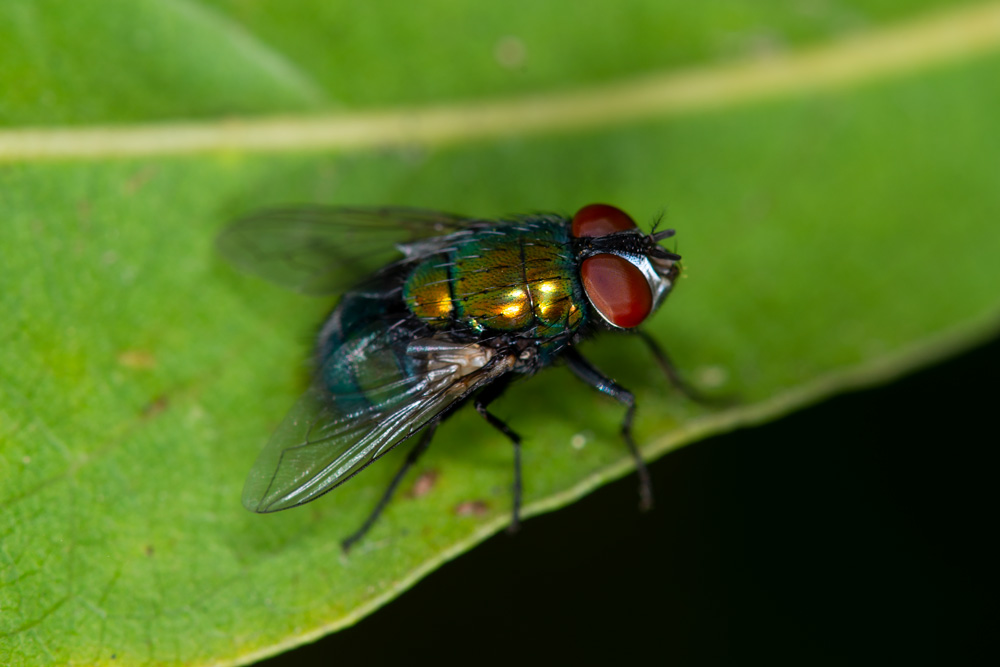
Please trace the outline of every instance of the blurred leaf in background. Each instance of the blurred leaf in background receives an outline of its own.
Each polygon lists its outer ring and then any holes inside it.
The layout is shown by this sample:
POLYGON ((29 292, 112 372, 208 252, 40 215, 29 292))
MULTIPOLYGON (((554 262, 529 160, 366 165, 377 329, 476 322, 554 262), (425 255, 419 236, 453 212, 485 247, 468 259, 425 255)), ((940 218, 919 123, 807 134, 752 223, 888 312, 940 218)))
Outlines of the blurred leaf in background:
MULTIPOLYGON (((727 410, 693 405, 675 394, 632 338, 610 336, 585 350, 638 395, 637 433, 649 458, 705 436, 768 420, 845 389, 881 382, 994 337, 1000 320, 999 189, 1000 5, 934 1, 626 3, 374 3, 121 0, 79 4, 41 0, 0 5, 0 276, 0 660, 5 664, 233 664, 250 662, 356 622, 453 557, 501 529, 509 517, 510 445, 473 415, 462 413, 443 427, 420 469, 436 481, 428 494, 401 494, 365 542, 344 557, 338 543, 367 513, 400 461, 395 455, 316 504, 271 516, 251 516, 238 503, 244 475, 260 447, 305 385, 310 336, 332 303, 296 296, 234 272, 213 254, 213 239, 228 219, 257 207, 292 202, 415 205, 486 216, 543 209, 570 212, 590 201, 608 201, 649 222, 665 210, 687 268, 679 288, 649 327, 698 386, 744 399, 727 410)), ((515 387, 496 411, 525 437, 525 491, 529 515, 565 505, 631 468, 617 435, 621 408, 556 369, 515 387)))

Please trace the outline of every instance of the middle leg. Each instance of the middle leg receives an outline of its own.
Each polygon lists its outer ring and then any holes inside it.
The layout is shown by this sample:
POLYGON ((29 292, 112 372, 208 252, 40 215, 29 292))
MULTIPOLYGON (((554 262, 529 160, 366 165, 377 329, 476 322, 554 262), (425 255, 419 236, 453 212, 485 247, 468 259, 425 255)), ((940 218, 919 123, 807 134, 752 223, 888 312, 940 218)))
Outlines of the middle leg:
POLYGON ((573 348, 570 348, 563 353, 563 358, 572 372, 587 384, 627 406, 626 414, 621 426, 621 434, 635 462, 639 479, 640 509, 645 510, 651 509, 653 505, 652 485, 647 467, 632 437, 631 428, 636 405, 634 395, 628 390, 613 381, 596 368, 573 348))

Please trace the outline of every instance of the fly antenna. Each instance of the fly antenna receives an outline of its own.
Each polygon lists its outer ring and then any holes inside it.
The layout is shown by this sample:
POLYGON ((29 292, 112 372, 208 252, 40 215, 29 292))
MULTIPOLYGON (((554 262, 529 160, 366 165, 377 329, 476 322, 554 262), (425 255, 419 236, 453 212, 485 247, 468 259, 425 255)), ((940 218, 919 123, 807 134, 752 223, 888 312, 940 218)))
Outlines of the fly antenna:
POLYGON ((650 234, 655 236, 657 233, 657 229, 662 223, 664 219, 666 214, 665 210, 661 209, 653 222, 652 227, 650 234))

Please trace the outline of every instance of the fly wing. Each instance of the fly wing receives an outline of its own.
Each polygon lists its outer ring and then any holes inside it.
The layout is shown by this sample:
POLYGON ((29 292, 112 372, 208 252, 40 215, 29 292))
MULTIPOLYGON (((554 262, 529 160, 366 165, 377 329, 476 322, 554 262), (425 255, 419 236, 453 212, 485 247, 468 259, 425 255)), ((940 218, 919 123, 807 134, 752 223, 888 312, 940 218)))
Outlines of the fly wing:
MULTIPOLYGON (((398 256, 397 246, 410 259, 416 258, 409 249, 414 241, 447 234, 476 226, 476 219, 437 211, 400 207, 351 208, 347 207, 300 206, 265 210, 238 220, 225 229, 217 239, 217 250, 236 267, 291 289, 308 294, 332 294, 398 256)), ((440 249, 435 245, 423 242, 413 245, 427 255, 440 249)))
POLYGON ((317 383, 299 401, 283 421, 255 462, 244 487, 243 504, 252 511, 263 513, 287 509, 310 501, 348 480, 372 462, 422 429, 430 422, 476 390, 512 370, 515 358, 496 354, 489 348, 428 339, 411 341, 405 352, 417 370, 403 376, 381 370, 393 365, 395 352, 386 344, 368 350, 357 371, 368 374, 364 392, 331 393, 317 383))

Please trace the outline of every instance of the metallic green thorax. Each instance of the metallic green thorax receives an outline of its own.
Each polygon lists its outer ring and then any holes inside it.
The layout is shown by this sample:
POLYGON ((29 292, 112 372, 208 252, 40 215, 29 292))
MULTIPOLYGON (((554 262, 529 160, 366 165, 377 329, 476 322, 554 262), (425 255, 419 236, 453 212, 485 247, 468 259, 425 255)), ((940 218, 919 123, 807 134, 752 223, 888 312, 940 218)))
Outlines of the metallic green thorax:
POLYGON ((477 231, 460 238, 445 250, 419 263, 404 283, 403 295, 407 307, 413 315, 436 329, 467 328, 477 333, 491 331, 527 334, 537 338, 549 338, 572 333, 582 324, 586 306, 569 243, 568 224, 561 218, 548 217, 520 221, 477 231))

